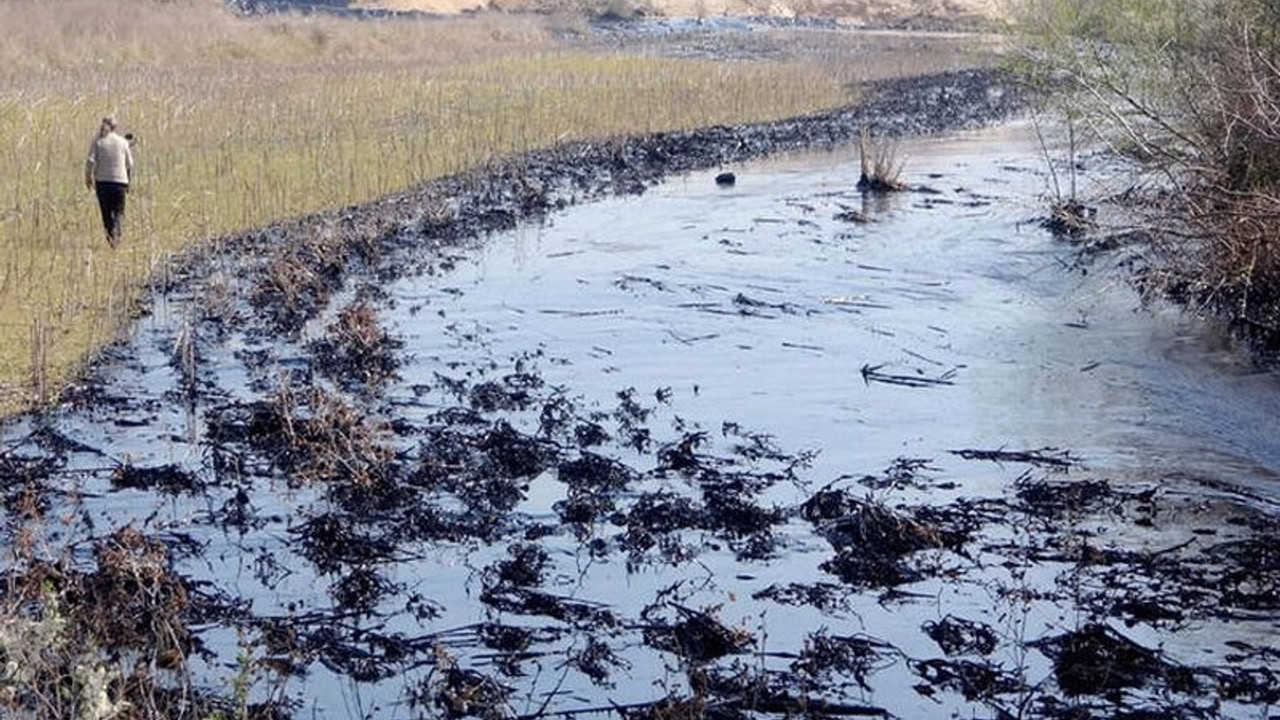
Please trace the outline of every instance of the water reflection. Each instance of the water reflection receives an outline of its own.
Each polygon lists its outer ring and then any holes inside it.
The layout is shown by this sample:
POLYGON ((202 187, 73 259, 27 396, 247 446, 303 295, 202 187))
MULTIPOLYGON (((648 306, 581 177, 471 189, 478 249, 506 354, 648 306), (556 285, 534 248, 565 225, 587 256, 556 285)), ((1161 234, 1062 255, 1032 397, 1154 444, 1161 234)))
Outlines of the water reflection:
MULTIPOLYGON (((1101 473, 1144 477, 1169 469, 1212 475, 1277 497, 1280 446, 1267 430, 1280 405, 1275 375, 1248 370, 1248 360, 1215 329, 1170 310, 1142 311, 1121 270, 1108 269, 1105 258, 1087 274, 1069 270, 1073 252, 1033 225, 1045 187, 1036 149, 1020 129, 1007 129, 961 140, 923 141, 908 148, 907 182, 929 191, 866 195, 856 192, 857 157, 799 158, 745 168, 731 191, 715 187, 709 173, 677 181, 640 198, 617 199, 573 210, 544 227, 493 239, 476 262, 450 279, 463 293, 433 299, 446 314, 447 323, 403 322, 404 330, 428 354, 456 317, 485 326, 486 351, 497 357, 537 345, 564 362, 550 374, 589 397, 608 398, 619 386, 701 388, 681 412, 712 425, 724 417, 768 418, 769 429, 789 444, 823 447, 823 470, 836 475, 851 466, 880 466, 903 452, 931 457, 957 447, 1071 447, 1101 473), (918 393, 866 385, 856 370, 865 364, 926 376, 954 370, 956 385, 918 393), (870 221, 853 224, 837 218, 854 207, 870 221)), ((431 296, 430 290, 410 283, 396 292, 431 296)))
MULTIPOLYGON (((911 142, 905 180, 932 189, 870 198, 856 191, 858 160, 853 154, 795 157, 738 168, 738 184, 725 190, 703 172, 630 197, 573 208, 538 226, 488 238, 443 275, 404 278, 378 289, 380 320, 401 340, 399 378, 368 398, 335 390, 343 378, 325 380, 304 342, 324 335, 326 316, 299 341, 237 333, 200 346, 204 404, 191 412, 182 363, 172 361, 182 313, 155 313, 102 375, 102 400, 48 415, 41 421, 79 443, 64 458, 92 519, 102 527, 134 523, 200 547, 178 561, 194 581, 244 603, 265 648, 280 626, 306 641, 292 651, 307 673, 287 681, 316 718, 419 716, 474 692, 517 713, 565 713, 687 695, 700 680, 673 638, 710 637, 726 655, 693 663, 797 679, 795 662, 816 643, 864 650, 875 668, 816 685, 831 699, 872 703, 899 717, 989 714, 1007 700, 921 679, 950 667, 925 627, 955 615, 1000 636, 985 670, 1019 668, 1035 687, 1051 681, 1051 660, 1022 641, 1078 629, 1078 617, 1125 618, 1109 593, 1157 564, 1113 559, 1250 538, 1246 513, 1278 498, 1280 453, 1270 429, 1280 404, 1276 376, 1256 371, 1219 333, 1174 311, 1140 311, 1121 274, 1100 261, 1086 275, 1070 270, 1072 251, 1033 225, 1043 187, 1036 148, 1017 127, 957 138, 911 142), (338 453, 319 468, 262 439, 288 431, 308 442, 307 422, 330 411, 346 440, 371 427, 387 453, 338 453), (175 465, 210 482, 206 492, 173 494, 112 486, 117 464, 175 465), (965 460, 953 450, 1033 451, 1055 447, 1087 463, 1045 485, 1052 464, 965 460), (344 484, 337 469, 357 461, 394 470, 344 484), (896 542, 908 551, 887 558, 870 551, 896 542), (908 533, 876 535, 868 517, 908 533), (912 515, 915 502, 942 513, 912 515), (406 710, 413 697, 434 709, 406 710)), ((1164 643, 1188 663, 1222 658, 1230 649, 1208 636, 1265 641, 1273 629, 1264 622, 1206 620, 1191 630, 1142 620, 1126 631, 1151 648, 1164 643)), ((242 650, 236 630, 216 623, 206 631, 210 677, 220 677, 242 650)), ((6 430, 13 450, 42 449, 30 423, 6 430)), ((1208 595, 1155 603, 1185 613, 1208 595)))

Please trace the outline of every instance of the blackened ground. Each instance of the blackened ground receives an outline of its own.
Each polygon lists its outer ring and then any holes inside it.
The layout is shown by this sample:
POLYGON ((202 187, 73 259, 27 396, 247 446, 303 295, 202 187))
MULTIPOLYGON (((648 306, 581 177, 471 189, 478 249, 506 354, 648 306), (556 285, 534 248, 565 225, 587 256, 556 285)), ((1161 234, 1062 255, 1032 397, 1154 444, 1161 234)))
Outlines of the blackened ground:
MULTIPOLYGON (((950 128, 997 119, 1017 109, 1016 95, 994 73, 974 72, 880 86, 862 106, 799 120, 570 145, 494 164, 378 203, 280 225, 230 240, 216 253, 192 256, 171 290, 197 307, 234 309, 195 316, 189 373, 203 431, 196 473, 163 463, 129 463, 126 448, 93 449, 59 432, 56 413, 0 452, 0 468, 13 478, 4 495, 15 519, 61 505, 65 471, 102 480, 124 499, 148 492, 195 507, 191 524, 167 536, 97 529, 85 510, 86 533, 102 538, 87 583, 73 595, 113 637, 93 639, 99 647, 147 642, 137 617, 165 619, 181 643, 142 650, 191 657, 207 633, 249 637, 266 684, 373 688, 403 681, 405 692, 370 717, 572 717, 606 713, 654 720, 815 716, 882 717, 903 687, 944 713, 1005 717, 1209 717, 1230 702, 1237 717, 1254 717, 1277 698, 1276 650, 1264 634, 1235 645, 1231 663, 1180 665, 1152 639, 1154 630, 1266 622, 1278 613, 1275 519, 1241 510, 1193 541, 1133 544, 1097 535, 1097 528, 1160 528, 1205 500, 1081 479, 1076 458, 1063 450, 966 449, 953 452, 978 468, 1007 463, 1026 472, 988 498, 944 498, 935 491, 964 485, 921 458, 900 458, 879 474, 844 476, 821 488, 808 488, 804 471, 813 453, 789 450, 727 418, 712 429, 663 419, 673 391, 622 389, 604 406, 555 385, 541 349, 500 357, 484 352, 429 363, 413 400, 388 398, 385 383, 411 364, 370 306, 388 276, 445 269, 471 249, 466 242, 572 202, 611 192, 640 192, 667 174, 778 151, 846 142, 863 121, 885 134, 950 128), (845 623, 839 632, 788 618, 785 627, 743 624, 741 607, 754 600, 798 617, 811 610, 856 616, 855 602, 908 613, 911 600, 932 607, 957 587, 966 601, 930 623, 845 623), (297 603, 264 611, 249 594, 224 603, 209 587, 248 582, 183 535, 248 540, 265 528, 271 542, 234 558, 267 590, 306 580, 297 603), (749 597, 699 594, 717 556, 770 585, 749 597), (438 552, 469 565, 464 591, 419 581, 447 565, 411 565, 438 552), (580 584, 589 566, 622 566, 637 586, 590 593, 580 584), (613 704, 611 692, 651 667, 666 668, 664 682, 644 685, 629 705, 613 704), (193 573, 206 561, 214 580, 199 586, 172 572, 169 559, 184 549, 193 573), (232 371, 201 359, 232 325, 240 332, 220 354, 232 371), (1046 613, 1071 612, 1047 634, 1017 623, 1046 613), (551 669, 578 684, 573 698, 537 680, 551 669), (438 621, 460 605, 468 610, 464 625, 438 621), (297 493, 309 502, 281 506, 272 497, 297 493), (230 267, 238 285, 211 284, 230 267), (783 628, 800 636, 787 645, 775 635, 783 628), (796 487, 785 502, 769 492, 796 487), (219 286, 218 303, 198 299, 219 286)), ((169 411, 189 399, 156 392, 139 400, 105 381, 74 397, 106 424, 146 424, 130 413, 169 411)), ((791 315, 797 308, 746 292, 728 299, 734 319, 791 315)), ((316 698, 283 694, 278 711, 306 718, 316 698)), ((9 571, 0 587, 42 588, 49 577, 9 571)), ((125 348, 98 366, 106 378, 130 359, 125 348)), ((484 334, 459 329, 463 342, 482 347, 484 334)), ((901 392, 933 392, 928 385, 894 388, 901 392)))
MULTIPOLYGON (((385 274, 399 271, 389 257, 404 246, 439 248, 435 264, 445 270, 451 263, 448 249, 465 239, 514 228, 518 222, 585 200, 609 194, 640 193, 669 176, 790 151, 829 148, 851 143, 864 127, 876 138, 941 132, 985 125, 1008 119, 1024 109, 1027 94, 1012 78, 992 69, 975 69, 874 84, 858 104, 804 117, 754 125, 721 126, 685 131, 570 143, 505 159, 370 203, 273 225, 214 243, 217 250, 198 249, 178 259, 163 293, 209 278, 216 267, 229 265, 258 277, 252 297, 259 310, 272 316, 276 331, 296 333, 306 321, 321 311, 350 271, 372 267, 385 274)), ((209 319, 215 323, 233 320, 217 314, 209 319)))

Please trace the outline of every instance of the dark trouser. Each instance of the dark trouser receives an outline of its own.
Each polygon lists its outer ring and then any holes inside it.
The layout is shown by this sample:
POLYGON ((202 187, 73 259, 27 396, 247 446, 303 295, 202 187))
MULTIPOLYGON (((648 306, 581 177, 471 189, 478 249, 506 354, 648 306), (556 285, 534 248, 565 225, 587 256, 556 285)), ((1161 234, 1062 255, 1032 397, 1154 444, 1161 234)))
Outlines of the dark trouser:
POLYGON ((109 242, 114 245, 120 240, 128 185, 123 183, 99 181, 95 183, 95 189, 101 212, 104 227, 109 242))

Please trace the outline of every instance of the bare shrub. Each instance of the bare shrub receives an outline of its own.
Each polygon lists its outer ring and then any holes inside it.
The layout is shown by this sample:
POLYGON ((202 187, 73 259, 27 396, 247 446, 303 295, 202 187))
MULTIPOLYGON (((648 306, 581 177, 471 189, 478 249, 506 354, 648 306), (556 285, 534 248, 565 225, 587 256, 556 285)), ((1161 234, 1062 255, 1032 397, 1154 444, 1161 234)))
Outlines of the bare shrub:
POLYGON ((863 127, 859 134, 859 144, 861 172, 857 187, 864 192, 894 192, 904 190, 906 186, 901 179, 901 174, 905 161, 900 157, 897 145, 893 143, 873 143, 868 129, 863 127))
POLYGON ((1190 117, 1189 137, 1196 141, 1197 161, 1189 167, 1185 190, 1174 209, 1186 218, 1193 241, 1165 234, 1161 248, 1172 263, 1150 276, 1152 288, 1184 299, 1206 309, 1226 315, 1237 328, 1270 352, 1280 349, 1280 66, 1280 40, 1275 19, 1266 17, 1267 9, 1248 0, 1238 0, 1236 11, 1206 30, 1212 49, 1198 67, 1207 102, 1190 117))
POLYGON ((1280 350, 1280 122, 1280 14, 1264 0, 1031 0, 1022 22, 1030 41, 1024 50, 1034 76, 1068 93, 1061 109, 1068 119, 1091 129, 1114 150, 1137 160, 1154 175, 1156 192, 1137 194, 1142 202, 1131 208, 1143 219, 1156 261, 1139 279, 1148 295, 1169 297, 1221 317, 1265 352, 1280 350))

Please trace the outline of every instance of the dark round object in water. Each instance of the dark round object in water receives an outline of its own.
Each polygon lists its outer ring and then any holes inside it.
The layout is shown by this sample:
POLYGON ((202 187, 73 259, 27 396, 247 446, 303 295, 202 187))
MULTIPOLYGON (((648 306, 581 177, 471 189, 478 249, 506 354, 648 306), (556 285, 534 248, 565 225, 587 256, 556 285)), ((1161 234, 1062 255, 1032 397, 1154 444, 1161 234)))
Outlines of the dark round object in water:
POLYGON ((718 174, 715 178, 715 183, 719 186, 733 186, 736 182, 736 175, 732 172, 725 172, 718 174))

